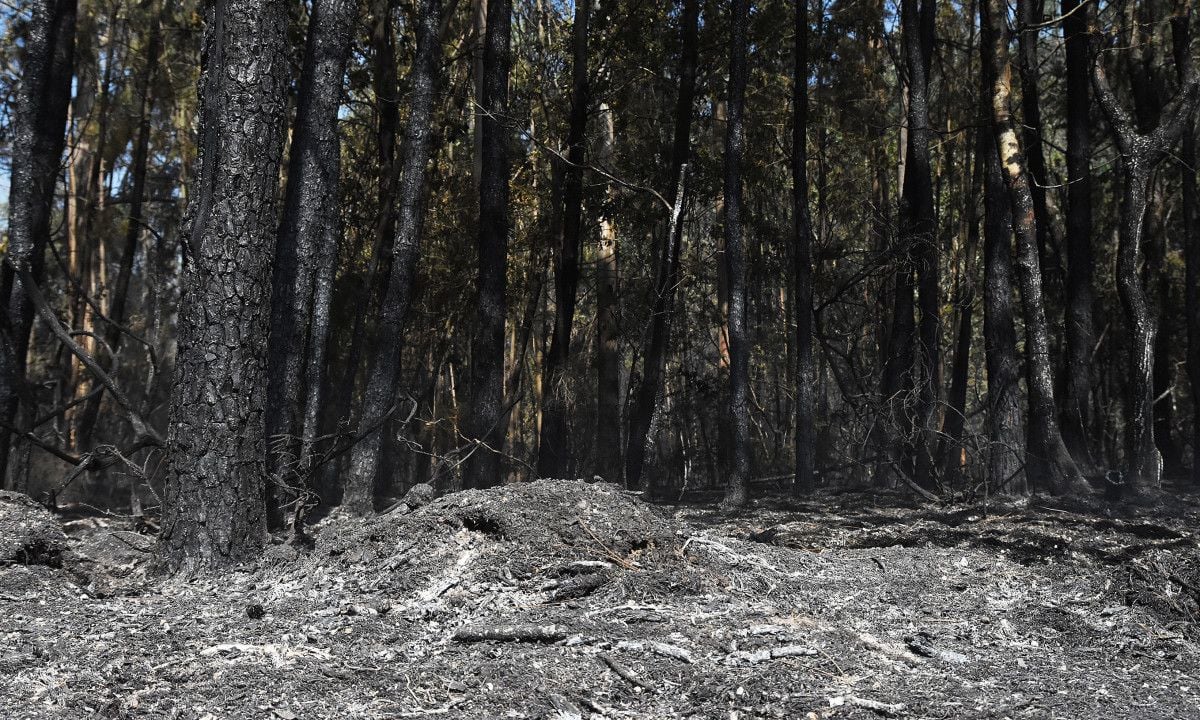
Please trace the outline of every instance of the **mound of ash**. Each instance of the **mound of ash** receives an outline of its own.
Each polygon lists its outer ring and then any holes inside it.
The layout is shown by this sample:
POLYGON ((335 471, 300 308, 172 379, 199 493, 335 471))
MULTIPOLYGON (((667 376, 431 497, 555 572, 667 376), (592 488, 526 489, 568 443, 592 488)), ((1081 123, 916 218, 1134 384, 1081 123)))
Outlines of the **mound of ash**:
POLYGON ((44 507, 24 494, 0 490, 0 564, 45 565, 56 567, 61 566, 63 553, 67 546, 67 538, 58 519, 44 507))

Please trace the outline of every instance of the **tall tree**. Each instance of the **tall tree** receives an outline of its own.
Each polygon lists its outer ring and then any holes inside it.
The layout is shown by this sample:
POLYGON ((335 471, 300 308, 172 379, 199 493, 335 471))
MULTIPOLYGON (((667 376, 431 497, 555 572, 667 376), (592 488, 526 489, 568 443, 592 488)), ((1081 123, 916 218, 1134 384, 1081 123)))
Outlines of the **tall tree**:
MULTIPOLYGON (((1193 485, 1200 485, 1200 217, 1197 202, 1197 166, 1195 109, 1182 130, 1182 144, 1180 156, 1181 186, 1181 208, 1186 269, 1185 274, 1185 301, 1187 341, 1187 368, 1193 408, 1191 481, 1193 485)), ((1191 7, 1190 2, 1180 1, 1172 18, 1174 54, 1179 82, 1185 82, 1185 69, 1189 67, 1191 7)))
POLYGON ((589 105, 588 44, 591 1, 575 2, 572 38, 572 85, 566 165, 562 173, 563 181, 562 199, 563 203, 561 232, 555 271, 555 319, 550 347, 545 359, 543 394, 542 423, 539 443, 537 472, 540 477, 566 477, 573 469, 567 430, 568 393, 566 372, 570 354, 570 341, 575 312, 576 296, 580 272, 579 261, 582 233, 583 176, 585 157, 585 137, 589 105))
POLYGON ((668 201, 672 218, 657 254, 659 260, 651 309, 650 328, 643 355, 642 381, 635 394, 630 412, 625 468, 625 483, 630 488, 641 487, 645 463, 657 455, 655 448, 661 419, 665 370, 674 317, 674 304, 680 277, 680 252, 682 245, 682 225, 680 218, 686 187, 686 174, 691 152, 691 136, 696 88, 698 47, 699 0, 683 0, 680 18, 681 48, 670 160, 669 193, 668 201))
POLYGON ((792 83, 792 109, 793 115, 791 169, 793 184, 792 195, 794 228, 793 251, 793 278, 796 327, 796 460, 794 489, 799 492, 811 490, 815 482, 814 471, 816 444, 814 399, 816 379, 812 326, 813 303, 812 224, 808 201, 807 150, 809 56, 808 0, 795 0, 795 56, 792 83))
POLYGON ((474 443, 464 467, 464 486, 476 488, 488 487, 501 482, 502 454, 505 437, 504 408, 504 336, 507 301, 507 264, 509 223, 508 87, 511 64, 510 41, 512 8, 510 0, 488 0, 483 58, 480 149, 477 304, 475 332, 471 345, 471 398, 466 430, 468 439, 474 443))
POLYGON ((10 434, 25 387, 26 360, 34 309, 20 275, 41 281, 45 263, 45 250, 50 238, 54 193, 65 142, 67 113, 71 95, 75 42, 76 0, 38 0, 33 3, 21 63, 21 72, 12 127, 12 174, 9 191, 8 246, 0 272, 0 370, 0 482, 6 477, 10 447, 10 434))
POLYGON ((328 328, 331 277, 339 239, 338 196, 341 151, 337 117, 342 98, 345 71, 358 5, 350 0, 314 0, 309 22, 292 143, 283 213, 276 240, 271 296, 266 425, 269 468, 279 485, 272 494, 273 503, 293 502, 297 488, 291 487, 303 476, 297 460, 307 459, 308 451, 299 437, 314 429, 305 427, 303 413, 308 395, 320 394, 325 340, 328 328), (310 361, 318 370, 309 379, 305 363, 310 361))
MULTIPOLYGON (((594 455, 597 461, 596 473, 609 482, 620 482, 622 477, 621 367, 618 282, 619 276, 618 239, 614 219, 604 216, 601 220, 596 265, 597 320, 596 325, 597 411, 596 442, 594 455)), ((615 147, 615 132, 612 108, 602 103, 600 116, 601 142, 597 154, 597 162, 602 167, 608 167, 612 161, 615 147)))
POLYGON ((1130 335, 1130 372, 1124 477, 1126 492, 1137 493, 1159 486, 1162 470, 1162 458, 1154 439, 1154 396, 1153 389, 1154 349, 1157 330, 1157 319, 1139 273, 1139 266, 1151 177, 1155 167, 1178 142, 1195 108, 1200 91, 1200 81, 1190 61, 1190 54, 1184 53, 1183 81, 1177 95, 1162 111, 1158 126, 1144 134, 1139 132, 1135 121, 1118 101, 1109 84, 1102 56, 1095 57, 1092 69, 1093 87, 1121 156, 1122 190, 1117 255, 1117 287, 1130 335))
POLYGON ((940 333, 940 279, 930 149, 931 144, 929 71, 934 43, 934 1, 928 0, 902 0, 900 10, 907 82, 907 146, 901 203, 901 242, 907 247, 917 274, 919 311, 917 368, 914 372, 917 394, 917 419, 922 435, 917 441, 914 481, 932 487, 938 432, 936 415, 941 383, 940 333))
POLYGON ((204 53, 199 88, 199 153, 183 236, 186 264, 182 278, 177 357, 168 431, 163 526, 160 541, 169 566, 186 570, 249 559, 261 551, 265 538, 266 425, 264 417, 267 377, 268 289, 277 227, 277 199, 289 70, 287 46, 288 6, 283 0, 216 0, 205 7, 204 53))
POLYGON ((747 487, 750 469, 749 404, 749 370, 750 338, 747 329, 747 300, 746 267, 743 220, 742 164, 745 142, 745 94, 748 77, 747 47, 749 0, 732 0, 730 8, 730 38, 727 125, 725 141, 724 174, 725 238, 724 258, 728 281, 729 390, 730 404, 730 466, 723 506, 730 510, 744 506, 748 498, 747 487))
POLYGON ((1000 165, 1012 207, 1012 223, 1016 241, 1016 273, 1022 302, 1026 339, 1026 378, 1028 390, 1028 446, 1034 483, 1059 493, 1087 491, 1087 486, 1063 441, 1058 423, 1050 359, 1049 334, 1044 301, 1042 274, 1038 255, 1036 218, 1030 180, 1023 156, 1011 107, 1012 69, 1008 47, 1009 40, 1005 19, 1005 6, 1001 0, 984 0, 980 3, 981 25, 987 32, 983 58, 988 76, 992 79, 991 102, 993 129, 1000 165))
POLYGON ((365 514, 373 509, 376 479, 383 442, 383 425, 397 399, 405 323, 413 293, 423 225, 423 206, 426 176, 433 132, 431 124, 436 82, 441 52, 439 35, 442 7, 441 0, 422 0, 418 11, 417 46, 410 77, 410 114, 405 133, 395 239, 392 245, 392 269, 381 309, 369 376, 360 414, 358 441, 352 452, 345 502, 354 512, 365 514))
POLYGON ((1095 462, 1089 437, 1092 397, 1095 292, 1093 287, 1094 255, 1092 244, 1092 214, 1090 58, 1087 9, 1079 7, 1080 0, 1063 0, 1062 7, 1066 54, 1067 192, 1066 235, 1067 272, 1065 291, 1065 339, 1063 375, 1063 435, 1069 451, 1083 467, 1093 467, 1095 462))

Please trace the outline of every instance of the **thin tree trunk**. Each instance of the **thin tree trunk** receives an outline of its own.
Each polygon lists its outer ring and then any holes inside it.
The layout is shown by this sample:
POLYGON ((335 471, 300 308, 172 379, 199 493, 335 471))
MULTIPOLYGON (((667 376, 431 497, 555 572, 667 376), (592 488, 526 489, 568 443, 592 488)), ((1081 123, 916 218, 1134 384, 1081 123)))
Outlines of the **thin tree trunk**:
POLYGON ((182 277, 175 384, 172 392, 167 450, 163 532, 159 538, 169 567, 188 570, 250 559, 260 552, 266 537, 265 487, 266 461, 264 410, 267 380, 266 342, 269 325, 269 283, 277 226, 277 197, 289 70, 287 47, 288 9, 284 0, 217 0, 206 7, 203 62, 199 91, 199 158, 183 238, 186 262, 182 277))
POLYGON ((481 125, 481 153, 477 291, 478 301, 475 333, 471 346, 471 404, 466 430, 468 439, 476 443, 464 467, 464 486, 470 488, 490 487, 501 482, 501 466, 504 438, 504 334, 507 302, 506 283, 509 223, 508 86, 510 67, 511 0, 488 0, 483 63, 483 95, 481 125))
POLYGON ((807 152, 809 58, 808 53, 808 0, 795 0, 795 51, 792 106, 793 116, 791 167, 793 182, 792 192, 794 225, 793 270, 796 363, 796 435, 794 492, 808 492, 815 486, 814 463, 816 448, 814 404, 816 378, 812 326, 813 301, 812 258, 812 225, 808 201, 807 152))
POLYGON ((545 363, 545 389, 542 400, 543 418, 538 449, 537 474, 541 477, 569 477, 574 469, 574 460, 571 456, 567 427, 568 399, 572 394, 567 389, 567 379, 571 332, 573 324, 579 275, 579 258, 582 235, 583 167, 585 160, 585 136, 590 96, 588 74, 588 42, 591 2, 575 2, 571 107, 569 121, 567 162, 563 174, 563 222, 555 274, 555 314, 553 334, 545 363))
POLYGON ((985 0, 981 5, 981 24, 986 30, 984 62, 992 79, 992 116, 999 160, 1012 205, 1013 230, 1016 237, 1016 272, 1022 301, 1026 338, 1026 369, 1029 400, 1028 439, 1031 459, 1036 462, 1033 483, 1058 493, 1087 491, 1087 485, 1064 444, 1058 424, 1049 348, 1049 332, 1046 319, 1042 277, 1037 248, 1036 217, 1028 172, 1025 165, 1011 107, 1012 70, 1008 49, 1008 38, 1004 20, 1005 5, 999 0, 985 0))
POLYGON ((747 330, 747 286, 743 218, 743 202, 741 168, 745 144, 744 101, 748 75, 747 43, 749 0, 732 0, 730 10, 731 29, 727 127, 724 159, 725 243, 724 258, 729 281, 728 302, 728 331, 730 351, 729 381, 730 385, 730 443, 731 460, 723 507, 730 510, 744 506, 748 499, 747 486, 750 470, 749 407, 749 370, 750 340, 747 330))
POLYGON ((908 72, 907 147, 902 202, 902 242, 906 244, 917 273, 919 316, 917 357, 919 365, 914 371, 917 401, 916 422, 921 434, 916 438, 914 480, 926 487, 937 485, 933 474, 938 464, 934 456, 938 441, 936 414, 941 382, 939 263, 930 154, 932 134, 929 122, 929 73, 934 39, 933 26, 934 3, 929 0, 901 0, 901 21, 906 67, 908 72))
POLYGON ((1116 98, 1109 85, 1102 58, 1096 58, 1092 70, 1093 87, 1122 157, 1123 182, 1117 254, 1117 288, 1131 337, 1130 354, 1131 359, 1124 471, 1125 491, 1135 495, 1158 487, 1161 481, 1162 459, 1154 440, 1153 362, 1157 323, 1146 289, 1138 275, 1150 179, 1154 168, 1178 141, 1193 114, 1200 91, 1200 84, 1187 53, 1183 53, 1184 67, 1179 71, 1184 80, 1177 95, 1162 112, 1158 126, 1146 134, 1138 133, 1136 124, 1116 98))
MULTIPOLYGON (((631 409, 625 461, 625 483, 628 488, 641 488, 644 467, 648 456, 655 454, 646 448, 656 443, 656 430, 659 424, 655 420, 663 401, 663 384, 673 322, 675 296, 680 280, 679 264, 682 241, 682 217, 673 217, 658 253, 659 261, 651 312, 650 330, 643 353, 643 376, 631 409)), ((681 211, 686 187, 685 177, 690 156, 693 106, 695 99, 698 44, 699 0, 683 0, 680 20, 681 50, 670 162, 671 172, 669 179, 671 212, 681 211)), ((659 478, 651 476, 648 484, 657 482, 659 478)))
MULTIPOLYGON (((622 478, 620 354, 618 237, 613 218, 603 217, 600 223, 600 233, 597 257, 597 357, 597 426, 595 452, 597 474, 608 482, 620 482, 622 478)), ((612 110, 606 105, 602 105, 600 121, 602 138, 597 160, 601 167, 608 167, 611 161, 615 140, 612 110)))
MULTIPOLYGON (((1188 346, 1186 363, 1192 400, 1192 453, 1191 480, 1193 485, 1200 486, 1200 218, 1197 214, 1197 166, 1195 109, 1183 128, 1180 167, 1182 177, 1181 207, 1186 268, 1185 282, 1186 324, 1188 346)), ((1176 66, 1182 83, 1185 79, 1185 69, 1189 66, 1191 5, 1182 3, 1172 18, 1173 41, 1176 66)))
MULTIPOLYGON (((274 483, 269 510, 273 526, 280 521, 282 506, 295 501, 304 470, 297 461, 308 453, 298 438, 303 434, 303 414, 307 393, 320 390, 320 371, 314 374, 315 387, 306 383, 310 324, 322 321, 327 330, 328 292, 317 293, 317 275, 327 278, 336 259, 340 157, 338 115, 353 26, 356 20, 357 3, 350 0, 315 0, 310 18, 291 151, 282 221, 278 229, 273 270, 270 322, 266 426, 269 470, 274 483), (324 308, 316 305, 318 297, 325 302, 324 308)), ((313 344, 323 348, 323 339, 313 344)))
POLYGON ((38 282, 44 272, 44 252, 50 236, 54 191, 65 143, 67 114, 71 95, 75 40, 76 0, 38 0, 32 3, 22 59, 22 75, 17 89, 11 139, 12 176, 9 190, 7 251, 0 272, 0 300, 5 306, 0 316, 0 485, 4 485, 10 448, 10 433, 24 389, 27 354, 34 308, 17 275, 28 272, 38 282))
POLYGON ((1091 120, 1091 108, 1087 13, 1075 10, 1081 0, 1062 0, 1063 30, 1066 45, 1067 199, 1066 231, 1067 273, 1066 283, 1064 387, 1062 420, 1064 441, 1075 460, 1084 468, 1093 468, 1096 462, 1089 436, 1092 413, 1092 395, 1095 291, 1093 287, 1094 257, 1091 235, 1092 231, 1091 120))
POLYGON ((405 323, 412 297, 420 251, 425 183, 433 133, 432 116, 437 72, 441 53, 439 34, 442 0, 422 0, 418 13, 417 49, 410 77, 410 113, 403 150, 396 237, 393 246, 392 269, 382 306, 368 381, 360 415, 358 441, 352 452, 350 471, 344 502, 354 513, 363 514, 372 512, 384 433, 383 423, 397 397, 405 323))

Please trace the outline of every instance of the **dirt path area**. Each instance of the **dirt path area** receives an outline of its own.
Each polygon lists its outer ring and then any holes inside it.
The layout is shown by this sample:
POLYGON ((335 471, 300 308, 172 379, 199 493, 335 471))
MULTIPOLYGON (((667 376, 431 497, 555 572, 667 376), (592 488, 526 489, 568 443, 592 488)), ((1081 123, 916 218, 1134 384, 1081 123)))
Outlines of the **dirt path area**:
POLYGON ((467 491, 365 521, 334 515, 311 528, 316 547, 306 551, 275 544, 258 566, 224 576, 162 580, 146 574, 152 538, 91 521, 68 526, 69 538, 56 539, 53 521, 11 495, 0 500, 0 655, 0 716, 8 720, 43 718, 458 718, 1200 718, 1200 568, 1195 507, 1181 503, 1120 518, 1038 504, 921 508, 863 495, 820 498, 800 507, 762 507, 731 521, 701 509, 652 507, 611 485, 541 481, 489 491, 467 491))

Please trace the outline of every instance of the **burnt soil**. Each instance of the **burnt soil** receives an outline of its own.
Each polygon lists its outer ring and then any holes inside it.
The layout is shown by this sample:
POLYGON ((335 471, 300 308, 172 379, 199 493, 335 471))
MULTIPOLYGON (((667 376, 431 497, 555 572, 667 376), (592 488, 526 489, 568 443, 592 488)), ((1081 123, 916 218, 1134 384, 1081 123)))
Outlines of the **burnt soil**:
POLYGON ((0 718, 279 718, 819 718, 1200 718, 1200 554, 1195 533, 1200 512, 1194 498, 1123 510, 1055 505, 1043 498, 979 505, 921 506, 899 497, 862 494, 823 495, 801 505, 767 501, 732 519, 700 506, 652 506, 612 485, 545 480, 486 491, 465 491, 365 520, 334 513, 310 528, 313 548, 273 544, 259 564, 218 575, 166 578, 153 572, 153 539, 115 518, 61 521, 11 493, 0 498, 0 718))

